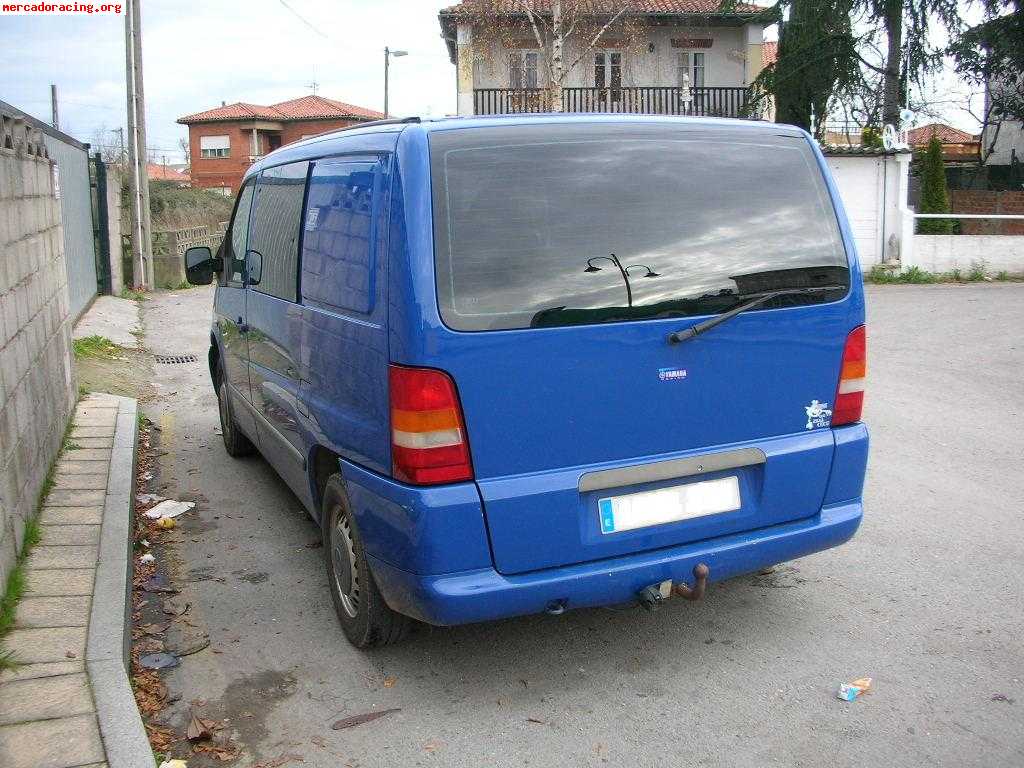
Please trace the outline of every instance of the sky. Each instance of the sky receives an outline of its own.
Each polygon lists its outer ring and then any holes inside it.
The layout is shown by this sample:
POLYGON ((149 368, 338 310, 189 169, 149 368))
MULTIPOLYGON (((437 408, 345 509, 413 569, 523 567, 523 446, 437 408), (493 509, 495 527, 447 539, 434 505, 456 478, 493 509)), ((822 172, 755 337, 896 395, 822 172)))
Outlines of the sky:
MULTIPOLYGON (((166 153, 170 162, 183 159, 177 140, 188 135, 186 127, 175 123, 176 118, 235 101, 269 104, 311 94, 310 83, 319 83, 318 94, 360 106, 383 110, 383 47, 408 50, 408 56, 391 60, 390 97, 391 114, 447 115, 456 111, 455 71, 440 35, 437 10, 453 3, 416 0, 209 0, 142 0, 143 58, 147 123, 147 143, 158 159, 166 153)), ((123 15, 85 16, 0 16, 0 99, 46 122, 50 122, 50 83, 57 83, 61 130, 95 145, 98 130, 124 125, 126 111, 123 15)), ((103 141, 117 141, 109 133, 103 141)))
MULTIPOLYGON (((175 123, 178 117, 236 101, 269 104, 309 94, 315 81, 320 95, 379 110, 383 108, 383 47, 408 50, 409 56, 391 60, 391 114, 446 115, 456 110, 455 68, 449 61, 437 19, 438 10, 453 0, 203 0, 141 0, 148 147, 157 161, 183 161, 178 139, 188 136, 186 127, 175 123)), ((110 130, 125 123, 124 23, 121 15, 69 16, 0 16, 0 98, 48 123, 50 116, 50 83, 57 83, 61 129, 82 141, 111 144, 117 141, 110 130)), ((966 91, 948 71, 942 75, 935 91, 948 95, 950 104, 938 107, 947 122, 970 131, 978 126, 960 106, 966 91)))

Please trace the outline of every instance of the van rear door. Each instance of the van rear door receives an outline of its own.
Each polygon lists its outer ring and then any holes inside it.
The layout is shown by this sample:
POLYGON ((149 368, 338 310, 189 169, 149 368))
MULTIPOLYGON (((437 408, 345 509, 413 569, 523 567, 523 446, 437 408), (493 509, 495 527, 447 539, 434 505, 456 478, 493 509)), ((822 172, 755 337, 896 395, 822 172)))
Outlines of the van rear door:
POLYGON ((835 211, 816 154, 801 133, 772 126, 709 126, 671 121, 626 122, 597 119, 433 131, 430 135, 437 293, 443 327, 431 341, 437 366, 449 372, 457 383, 496 566, 506 574, 606 558, 710 538, 813 516, 820 510, 835 448, 829 420, 847 334, 864 320, 860 289, 851 290, 851 269, 835 211), (764 294, 799 287, 816 290, 775 298, 682 345, 669 343, 670 334, 764 294))

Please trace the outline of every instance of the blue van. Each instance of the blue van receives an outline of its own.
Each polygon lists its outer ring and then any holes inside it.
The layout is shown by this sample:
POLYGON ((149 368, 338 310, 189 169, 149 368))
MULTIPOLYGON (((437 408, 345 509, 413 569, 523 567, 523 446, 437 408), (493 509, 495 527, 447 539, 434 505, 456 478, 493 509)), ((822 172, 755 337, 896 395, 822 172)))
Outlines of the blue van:
POLYGON ((322 525, 331 593, 345 634, 359 648, 395 642, 414 621, 447 625, 626 602, 654 606, 673 594, 697 599, 708 584, 838 545, 852 537, 860 522, 869 436, 861 418, 865 371, 864 292, 851 232, 824 159, 809 135, 793 127, 756 122, 628 115, 535 116, 385 121, 301 141, 268 154, 246 173, 221 252, 192 248, 185 257, 191 283, 217 283, 209 359, 226 449, 233 457, 258 449, 322 525))

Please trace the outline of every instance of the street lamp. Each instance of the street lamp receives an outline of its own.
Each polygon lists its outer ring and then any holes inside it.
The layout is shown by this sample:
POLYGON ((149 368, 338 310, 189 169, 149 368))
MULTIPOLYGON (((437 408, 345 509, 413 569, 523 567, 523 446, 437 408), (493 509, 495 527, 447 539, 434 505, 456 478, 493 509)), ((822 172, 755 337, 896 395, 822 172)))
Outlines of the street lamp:
POLYGON ((611 261, 619 270, 625 284, 627 295, 627 302, 629 307, 633 307, 632 293, 629 278, 629 270, 636 268, 641 268, 646 270, 646 274, 643 275, 644 278, 656 278, 662 276, 646 265, 640 264, 635 264, 624 267, 613 252, 609 257, 601 256, 588 259, 584 273, 595 273, 601 271, 602 268, 594 265, 593 262, 599 260, 604 260, 611 261))
POLYGON ((384 114, 386 119, 389 115, 389 67, 391 57, 402 57, 408 55, 408 51, 402 50, 392 50, 387 47, 384 50, 385 55, 384 70, 384 114))

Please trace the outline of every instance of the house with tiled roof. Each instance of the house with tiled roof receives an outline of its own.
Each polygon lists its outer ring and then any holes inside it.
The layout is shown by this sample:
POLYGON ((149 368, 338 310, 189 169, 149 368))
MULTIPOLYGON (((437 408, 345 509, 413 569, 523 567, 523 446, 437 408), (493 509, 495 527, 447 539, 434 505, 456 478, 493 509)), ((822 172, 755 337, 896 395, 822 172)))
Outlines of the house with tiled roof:
POLYGON ((776 43, 765 43, 762 7, 748 3, 737 3, 725 10, 720 0, 565 0, 562 5, 565 29, 574 28, 574 33, 564 35, 563 60, 568 67, 560 83, 552 75, 552 0, 532 0, 528 7, 518 0, 466 0, 440 11, 439 21, 450 59, 457 69, 458 111, 460 115, 545 111, 556 108, 558 97, 565 112, 618 112, 756 117, 750 87, 767 63, 777 55, 776 43), (612 22, 593 45, 589 44, 607 22, 612 22))
POLYGON ((191 180, 189 174, 181 172, 165 163, 153 163, 147 163, 147 175, 150 181, 167 181, 172 182, 180 186, 190 186, 191 180))
POLYGON ((310 95, 267 106, 242 102, 228 104, 179 118, 177 122, 188 126, 190 147, 192 184, 197 187, 212 188, 231 194, 237 189, 245 172, 251 164, 276 148, 315 135, 358 123, 384 118, 384 113, 317 95, 310 95))
POLYGON ((943 158, 947 163, 966 162, 976 162, 979 156, 981 137, 943 123, 932 123, 908 131, 908 144, 916 150, 922 150, 926 148, 933 136, 937 137, 942 144, 943 158))

